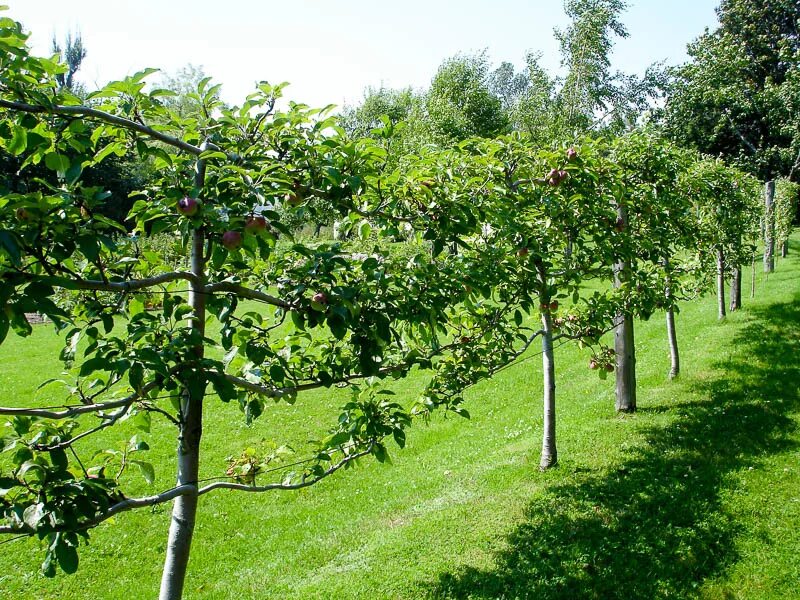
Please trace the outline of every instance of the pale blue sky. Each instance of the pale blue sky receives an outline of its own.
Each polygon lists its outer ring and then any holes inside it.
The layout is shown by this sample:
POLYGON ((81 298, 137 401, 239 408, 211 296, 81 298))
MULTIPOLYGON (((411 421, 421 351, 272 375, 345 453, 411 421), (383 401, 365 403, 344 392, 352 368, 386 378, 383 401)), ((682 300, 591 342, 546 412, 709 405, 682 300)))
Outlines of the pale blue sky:
MULTIPOLYGON (((558 47, 552 29, 567 24, 560 0, 464 0, 457 2, 410 0, 395 2, 375 0, 228 0, 224 2, 205 0, 5 0, 11 9, 5 14, 22 22, 33 35, 30 41, 36 52, 47 54, 53 32, 61 38, 70 29, 80 28, 89 53, 79 77, 90 89, 149 66, 172 72, 188 63, 200 65, 223 86, 223 97, 230 102, 240 102, 258 80, 291 82, 285 96, 316 106, 358 102, 366 85, 426 88, 441 61, 459 52, 475 52, 486 48, 495 65, 507 60, 521 66, 527 50, 543 52, 543 65, 552 71, 559 67, 558 47)), ((718 0, 629 0, 629 9, 623 17, 631 37, 616 42, 613 67, 638 74, 653 61, 665 60, 672 65, 685 60, 685 44, 716 23, 714 9, 718 0)))

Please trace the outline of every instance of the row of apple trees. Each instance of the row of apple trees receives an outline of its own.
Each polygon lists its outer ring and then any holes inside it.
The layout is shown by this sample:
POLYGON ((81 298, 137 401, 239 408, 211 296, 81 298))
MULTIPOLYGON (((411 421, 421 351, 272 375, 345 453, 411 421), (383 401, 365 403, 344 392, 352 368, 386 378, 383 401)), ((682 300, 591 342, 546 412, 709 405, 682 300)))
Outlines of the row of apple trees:
POLYGON ((751 259, 761 211, 753 180, 717 162, 682 152, 645 131, 614 140, 586 140, 567 147, 542 150, 522 135, 467 141, 455 148, 397 157, 395 128, 388 122, 365 138, 351 139, 322 111, 281 100, 281 88, 264 83, 239 106, 223 106, 209 81, 203 80, 196 91, 197 114, 180 115, 168 109, 167 91, 146 87, 147 70, 93 92, 84 105, 57 81, 65 66, 30 54, 19 23, 0 18, 0 146, 26 166, 43 165, 58 176, 58 185, 35 179, 26 191, 0 197, 0 339, 31 334, 30 313, 46 314, 65 340, 61 356, 68 376, 55 384, 57 402, 21 397, 0 409, 8 421, 0 446, 0 534, 36 536, 46 542, 45 575, 77 570, 79 545, 88 541, 90 530, 118 513, 173 502, 160 598, 181 598, 200 496, 226 489, 252 493, 305 488, 369 455, 385 461, 389 442, 404 446, 408 425, 440 408, 464 415, 463 390, 519 358, 540 341, 545 383, 542 469, 556 463, 554 346, 564 339, 593 346, 591 366, 605 376, 616 369, 618 410, 636 409, 633 319, 665 309, 671 326, 672 374, 679 372, 674 320, 677 302, 703 290, 703 274, 715 269, 723 282, 751 259), (226 471, 202 478, 199 468, 203 415, 218 402, 237 402, 247 422, 257 419, 275 401, 295 402, 314 389, 347 396, 336 420, 302 456, 286 461, 279 452, 256 456, 231 446, 235 459, 226 471), (168 233, 181 241, 188 268, 175 270, 153 251, 141 251, 122 228, 96 211, 106 196, 102 187, 84 185, 82 171, 114 154, 148 162, 159 178, 139 194, 130 214, 138 237, 168 233), (127 493, 131 468, 153 482, 154 466, 145 459, 147 444, 137 441, 124 451, 90 455, 83 449, 90 438, 113 439, 114 426, 130 420, 147 435, 156 419, 172 425, 177 445, 175 485, 146 497, 127 493), (322 205, 371 247, 357 254, 338 242, 307 244, 293 239, 285 218, 305 218, 322 205), (413 370, 430 375, 423 395, 412 402, 392 396, 389 386, 413 370), (390 241, 410 236, 418 242, 407 253, 390 251, 390 241), (615 330, 615 349, 600 345, 602 335, 615 330))

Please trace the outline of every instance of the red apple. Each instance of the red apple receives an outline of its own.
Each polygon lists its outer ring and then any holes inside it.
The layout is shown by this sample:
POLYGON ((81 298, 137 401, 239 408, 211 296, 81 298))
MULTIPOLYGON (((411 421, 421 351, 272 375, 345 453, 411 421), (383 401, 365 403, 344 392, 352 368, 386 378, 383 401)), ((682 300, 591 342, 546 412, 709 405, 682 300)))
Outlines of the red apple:
POLYGON ((593 359, 592 358, 589 362, 589 368, 592 370, 596 370, 599 368, 599 364, 593 359))
POLYGON ((606 364, 605 366, 605 370, 608 372, 613 372, 614 370, 614 366, 611 364, 606 364))
POLYGON ((574 161, 577 157, 578 154, 575 148, 571 147, 567 150, 566 154, 567 160, 570 162, 574 161))
POLYGON ((253 215, 246 218, 244 229, 247 234, 258 235, 264 232, 267 227, 267 221, 262 215, 253 215))
POLYGON ((314 302, 323 305, 327 304, 329 300, 327 296, 324 292, 316 292, 312 297, 312 302, 314 302))
POLYGON ((222 244, 227 250, 232 251, 237 249, 241 246, 242 242, 242 235, 239 231, 229 230, 224 232, 222 236, 222 244))
POLYGON ((193 198, 189 197, 185 197, 178 201, 177 208, 178 212, 183 215, 189 217, 193 216, 198 213, 199 208, 199 204, 197 200, 193 198))
POLYGON ((521 258, 528 256, 530 250, 526 247, 522 247, 517 250, 516 255, 521 258))
POLYGON ((549 309, 553 311, 558 310, 559 304, 559 303, 557 300, 550 303, 549 309))

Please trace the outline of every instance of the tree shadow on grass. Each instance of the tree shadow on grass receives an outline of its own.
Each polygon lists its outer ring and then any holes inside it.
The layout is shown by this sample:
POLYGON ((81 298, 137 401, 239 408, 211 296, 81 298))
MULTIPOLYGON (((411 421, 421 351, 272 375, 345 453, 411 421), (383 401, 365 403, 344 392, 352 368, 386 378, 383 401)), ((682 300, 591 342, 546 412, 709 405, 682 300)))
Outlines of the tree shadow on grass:
POLYGON ((786 415, 800 406, 800 297, 792 303, 751 310, 752 319, 733 340, 743 351, 716 365, 712 379, 692 385, 705 400, 671 407, 679 416, 671 425, 646 431, 646 444, 634 450, 619 469, 598 474, 578 474, 569 482, 555 486, 528 506, 524 521, 507 537, 507 548, 495 558, 496 566, 490 570, 467 568, 454 573, 443 573, 427 592, 435 598, 636 599, 691 597, 704 580, 721 572, 737 558, 733 542, 738 527, 722 508, 721 493, 736 486, 735 475, 742 469, 756 465, 761 457, 790 450, 796 446, 789 436, 796 424, 786 415))

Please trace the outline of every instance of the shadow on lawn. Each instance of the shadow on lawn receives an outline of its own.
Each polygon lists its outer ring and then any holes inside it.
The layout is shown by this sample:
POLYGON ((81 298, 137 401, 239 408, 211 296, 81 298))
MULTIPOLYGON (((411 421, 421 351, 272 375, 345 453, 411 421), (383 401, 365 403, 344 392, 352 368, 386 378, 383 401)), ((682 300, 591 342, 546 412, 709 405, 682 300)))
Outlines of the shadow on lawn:
POLYGON ((578 480, 556 486, 528 506, 524 521, 507 538, 508 548, 496 557, 496 568, 486 571, 470 568, 441 575, 427 592, 437 598, 524 598, 537 599, 616 598, 635 599, 690 597, 703 580, 715 575, 736 559, 733 543, 736 526, 721 508, 720 491, 735 486, 734 472, 757 463, 760 456, 786 451, 795 444, 788 437, 795 424, 785 415, 800 405, 800 296, 792 303, 751 310, 752 319, 734 339, 744 352, 716 365, 713 379, 694 385, 706 400, 669 407, 680 415, 670 426, 646 431, 647 444, 633 452, 618 470, 598 474, 576 475, 578 480))

